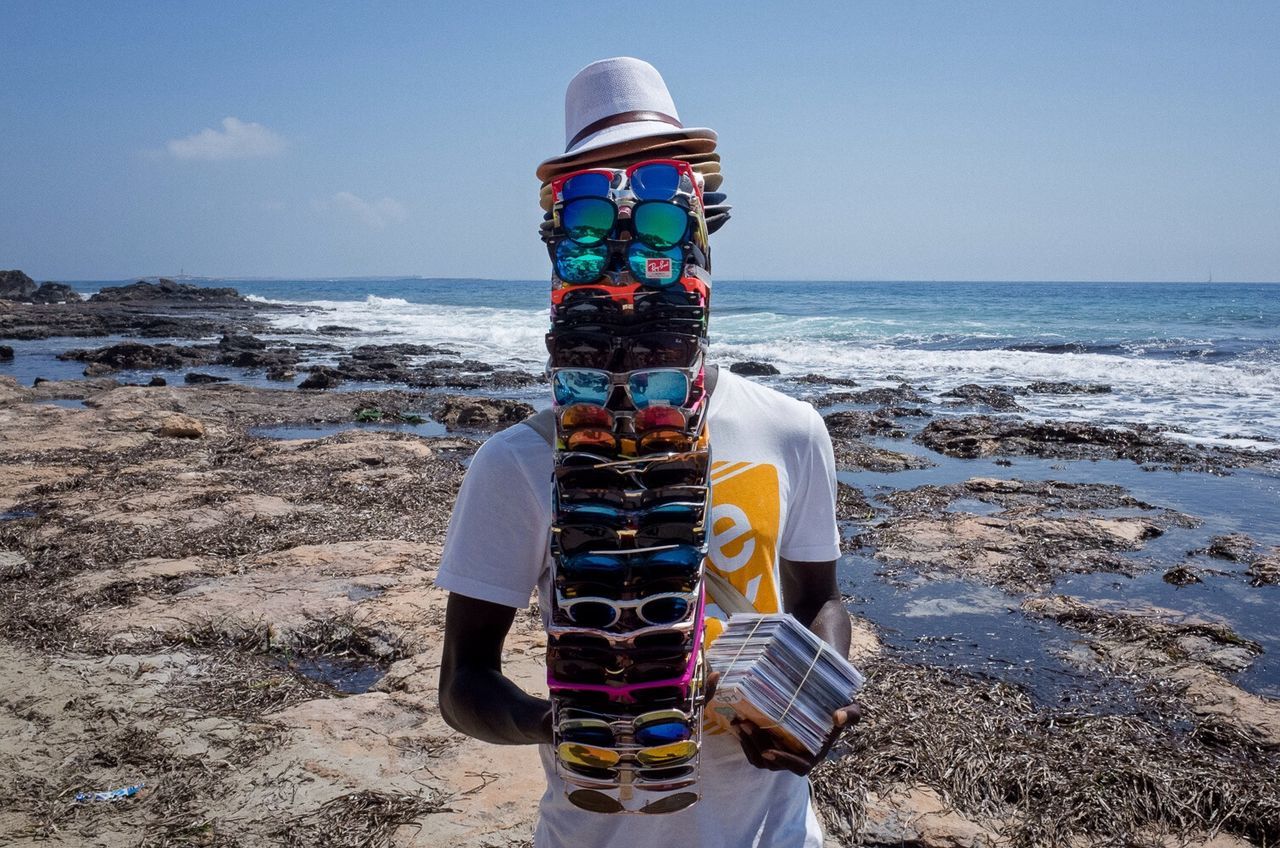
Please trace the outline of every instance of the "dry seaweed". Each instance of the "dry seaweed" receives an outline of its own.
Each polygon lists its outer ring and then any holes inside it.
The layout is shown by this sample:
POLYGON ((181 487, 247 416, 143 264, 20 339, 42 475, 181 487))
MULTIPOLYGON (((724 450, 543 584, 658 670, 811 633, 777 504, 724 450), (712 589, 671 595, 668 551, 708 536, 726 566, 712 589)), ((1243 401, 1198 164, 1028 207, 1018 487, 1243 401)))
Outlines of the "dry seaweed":
POLYGON ((861 829, 866 793, 904 785, 928 785, 965 815, 1005 821, 1004 834, 1016 846, 1062 845, 1075 838, 1131 844, 1152 833, 1229 832, 1270 846, 1280 840, 1280 753, 1218 724, 1205 722, 1174 704, 1151 700, 1152 715, 1090 715, 1037 707, 1025 692, 1010 685, 946 671, 880 660, 869 666, 869 683, 862 696, 867 716, 849 738, 844 756, 815 772, 815 790, 834 834, 849 839, 861 829))
POLYGON ((274 834, 285 848, 391 848, 393 835, 400 826, 408 825, 425 815, 449 811, 446 797, 436 793, 416 794, 363 791, 337 797, 316 810, 292 820, 274 834))

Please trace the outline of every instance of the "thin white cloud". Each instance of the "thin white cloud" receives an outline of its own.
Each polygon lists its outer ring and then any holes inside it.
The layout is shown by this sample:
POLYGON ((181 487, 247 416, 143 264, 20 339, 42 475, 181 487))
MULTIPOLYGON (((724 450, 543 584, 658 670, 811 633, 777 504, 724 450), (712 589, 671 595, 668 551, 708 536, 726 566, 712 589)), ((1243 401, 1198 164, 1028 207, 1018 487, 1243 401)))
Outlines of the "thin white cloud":
POLYGON ((250 122, 244 122, 233 116, 228 116, 221 121, 222 130, 207 128, 187 137, 169 140, 166 144, 167 151, 174 158, 184 160, 220 160, 262 158, 274 156, 282 152, 286 145, 284 138, 261 124, 250 122))
POLYGON ((384 197, 377 200, 366 200, 350 192, 342 191, 333 195, 331 200, 334 205, 353 214, 370 227, 383 228, 389 223, 401 221, 407 217, 407 210, 401 202, 389 197, 384 197))

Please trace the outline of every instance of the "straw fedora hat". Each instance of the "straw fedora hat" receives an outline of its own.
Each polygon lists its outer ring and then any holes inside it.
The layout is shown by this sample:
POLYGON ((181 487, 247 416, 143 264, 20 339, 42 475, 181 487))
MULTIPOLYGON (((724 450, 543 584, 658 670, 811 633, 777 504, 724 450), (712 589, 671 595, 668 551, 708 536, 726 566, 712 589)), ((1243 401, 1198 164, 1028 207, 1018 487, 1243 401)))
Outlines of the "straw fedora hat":
POLYGON ((541 162, 537 170, 538 179, 545 181, 550 173, 563 172, 564 165, 602 161, 608 156, 650 151, 708 153, 715 149, 716 133, 710 128, 686 127, 681 123, 673 100, 661 75, 651 64, 632 57, 616 57, 591 63, 577 73, 569 83, 565 94, 565 152, 541 162))

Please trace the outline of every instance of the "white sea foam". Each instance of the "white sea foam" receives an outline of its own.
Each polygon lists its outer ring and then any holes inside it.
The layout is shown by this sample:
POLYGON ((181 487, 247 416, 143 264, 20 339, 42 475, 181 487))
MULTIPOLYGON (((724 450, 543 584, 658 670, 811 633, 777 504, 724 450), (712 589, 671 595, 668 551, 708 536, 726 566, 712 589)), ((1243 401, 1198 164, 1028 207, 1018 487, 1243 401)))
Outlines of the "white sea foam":
POLYGON ((313 301, 302 304, 311 308, 305 312, 270 316, 277 328, 314 333, 320 326, 337 324, 359 328, 360 332, 341 339, 353 345, 399 342, 441 345, 457 350, 464 356, 497 365, 516 363, 540 369, 546 358, 543 338, 547 327, 546 313, 541 311, 414 303, 402 299, 369 295, 362 301, 313 301))
MULTIPOLYGON (((1205 442, 1271 448, 1280 443, 1280 363, 1243 361, 1221 364, 1107 353, 1051 353, 997 349, 971 350, 931 350, 909 345, 927 340, 884 332, 885 323, 744 311, 720 316, 712 321, 712 358, 727 363, 748 359, 771 362, 786 376, 815 373, 852 378, 866 385, 884 385, 888 375, 901 375, 938 393, 967 382, 1018 385, 1037 380, 1100 383, 1112 386, 1111 394, 1069 395, 1030 394, 1017 397, 1032 416, 1109 423, 1157 423, 1175 428, 1181 438, 1205 442)), ((312 301, 307 312, 271 316, 279 328, 307 332, 331 323, 358 327, 362 332, 342 339, 344 344, 404 342, 445 345, 472 359, 538 371, 545 362, 546 310, 412 303, 399 298, 370 295, 361 301, 312 301)), ((973 332, 970 338, 991 338, 990 334, 973 332)))

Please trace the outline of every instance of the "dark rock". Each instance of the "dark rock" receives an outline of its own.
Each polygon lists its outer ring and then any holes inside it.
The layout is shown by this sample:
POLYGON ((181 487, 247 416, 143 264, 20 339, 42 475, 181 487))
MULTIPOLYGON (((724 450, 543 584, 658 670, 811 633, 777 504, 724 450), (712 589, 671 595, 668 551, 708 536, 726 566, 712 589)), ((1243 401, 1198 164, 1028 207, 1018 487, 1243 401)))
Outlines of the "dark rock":
POLYGON ((1110 385, 1077 383, 1057 381, 1036 381, 1026 385, 1014 387, 1009 390, 1016 394, 1098 394, 1109 393, 1113 390, 1110 385))
POLYGON ((753 361, 745 361, 732 364, 729 369, 731 373, 746 376, 774 376, 780 374, 780 371, 774 366, 768 363, 753 361))
POLYGON ((1166 571, 1162 577, 1163 581, 1179 587, 1202 583, 1201 578, 1189 567, 1180 565, 1166 571))
POLYGON ((162 376, 153 376, 146 385, 149 387, 162 387, 167 385, 167 381, 162 376))
POLYGON ((810 373, 796 378, 794 378, 794 382, 813 385, 821 385, 847 388, 856 387, 860 384, 853 379, 848 378, 810 373))
POLYGON ((352 334, 360 332, 360 328, 334 324, 320 325, 315 331, 318 335, 341 335, 352 334))
POLYGON ((224 334, 217 344, 219 348, 224 351, 265 350, 268 346, 266 342, 252 335, 242 334, 224 334))
POLYGON ((856 439, 846 439, 833 443, 836 466, 842 470, 862 470, 883 473, 889 473, 907 470, 933 467, 936 464, 923 457, 914 454, 899 452, 873 446, 856 439))
POLYGON ((491 389, 513 389, 525 387, 543 382, 543 377, 532 375, 526 372, 509 370, 495 371, 487 376, 485 387, 491 389))
POLYGON ((243 368, 265 368, 288 367, 296 365, 300 358, 299 354, 294 350, 286 348, 271 350, 252 350, 230 351, 222 355, 216 360, 217 364, 243 368))
POLYGON ((221 288, 203 287, 177 282, 167 278, 161 278, 155 283, 140 280, 129 285, 104 288, 90 298, 91 302, 154 301, 213 302, 242 301, 246 300, 233 288, 225 287, 221 288))
POLYGON ((962 385, 942 393, 940 397, 957 399, 956 403, 971 404, 981 404, 998 411, 1014 411, 1024 409, 1016 401, 1006 386, 984 386, 971 383, 962 385))
POLYGON ((543 378, 519 371, 495 371, 488 374, 467 374, 456 372, 414 372, 406 382, 416 388, 449 388, 471 390, 491 389, 502 390, 522 388, 539 383, 543 378))
POLYGON ((176 369, 198 364, 208 364, 213 357, 207 348, 178 346, 170 344, 151 345, 135 342, 125 342, 99 349, 75 349, 58 355, 58 359, 90 363, 91 368, 86 368, 86 376, 97 376, 119 370, 176 369), (91 369, 95 374, 88 374, 91 369))
POLYGON ((918 394, 911 386, 903 384, 897 387, 885 387, 869 389, 855 392, 838 392, 832 393, 820 399, 817 403, 826 406, 836 404, 861 404, 887 406, 891 406, 905 402, 914 403, 921 403, 926 402, 926 398, 918 394))
POLYGON ((184 382, 188 384, 207 384, 229 382, 231 378, 195 372, 189 372, 184 377, 184 382))
POLYGON ((265 376, 268 380, 277 381, 291 381, 296 378, 296 373, 293 369, 285 367, 274 367, 268 369, 265 376))
POLYGON ((375 358, 392 357, 401 358, 411 356, 427 356, 458 355, 456 351, 443 347, 432 345, 404 343, 385 345, 362 345, 350 350, 350 356, 357 358, 375 358))
POLYGON ((36 283, 22 271, 17 269, 0 271, 0 299, 30 302, 38 290, 36 283))
POLYGON ((1253 560, 1257 544, 1251 537, 1242 533, 1235 533, 1215 537, 1211 540, 1206 552, 1212 557, 1230 561, 1248 563, 1253 560))
POLYGON ((849 521, 861 521, 869 519, 874 514, 874 510, 860 489, 843 482, 837 482, 836 514, 839 519, 849 521))
POLYGON ((449 395, 445 395, 433 400, 432 417, 450 429, 483 430, 492 431, 517 423, 534 414, 534 408, 526 403, 507 399, 449 395))
POLYGON ((928 418, 932 417, 932 413, 920 407, 891 406, 881 408, 877 413, 894 417, 913 417, 928 418))
POLYGON ((1156 464, 1164 467, 1219 472, 1229 468, 1259 466, 1275 462, 1280 456, 1280 450, 1264 453, 1229 448, 1192 445, 1167 439, 1155 428, 1139 425, 1129 429, 1106 428, 1078 422, 1031 422, 973 415, 934 419, 915 437, 917 442, 945 455, 965 458, 1022 455, 1068 459, 1126 459, 1142 464, 1156 464))
POLYGON ((340 385, 343 377, 334 369, 324 366, 313 368, 309 376, 296 387, 302 389, 315 390, 330 389, 340 385))
POLYGON ((4 345, 0 345, 0 361, 12 361, 14 358, 14 349, 10 346, 4 345))
POLYGON ((833 440, 853 438, 857 438, 868 435, 883 435, 900 438, 905 437, 905 432, 898 428, 891 417, 880 412, 842 411, 827 414, 822 417, 833 440))
POLYGON ((45 304, 70 303, 77 303, 82 301, 81 295, 71 287, 62 283, 50 282, 43 282, 31 298, 31 302, 45 304))
POLYGON ((1253 561, 1246 572, 1251 579, 1251 585, 1255 587, 1280 584, 1280 547, 1274 547, 1269 555, 1260 557, 1253 561))

